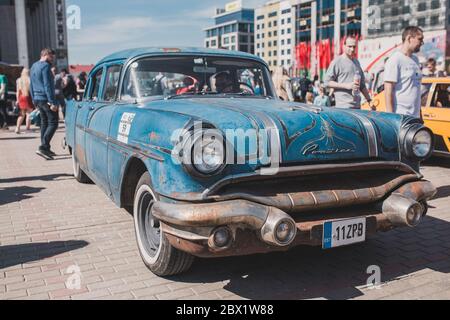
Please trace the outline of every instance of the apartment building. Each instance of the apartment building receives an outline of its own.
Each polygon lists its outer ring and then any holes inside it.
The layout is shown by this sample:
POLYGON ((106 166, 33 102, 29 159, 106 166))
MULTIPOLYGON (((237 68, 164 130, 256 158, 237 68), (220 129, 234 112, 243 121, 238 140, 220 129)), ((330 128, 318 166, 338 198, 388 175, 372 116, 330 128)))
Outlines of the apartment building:
POLYGON ((295 54, 294 50, 295 46, 295 9, 292 5, 292 1, 271 1, 260 7, 255 10, 255 54, 266 60, 272 70, 279 65, 291 70, 295 63, 295 54))

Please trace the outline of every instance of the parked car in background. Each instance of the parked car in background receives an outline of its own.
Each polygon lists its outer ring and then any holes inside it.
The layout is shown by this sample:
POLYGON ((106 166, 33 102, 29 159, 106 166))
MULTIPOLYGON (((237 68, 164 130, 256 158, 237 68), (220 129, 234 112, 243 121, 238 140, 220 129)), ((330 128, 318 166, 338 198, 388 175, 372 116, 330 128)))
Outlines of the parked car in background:
MULTIPOLYGON (((438 78, 424 78, 422 82, 422 115, 425 125, 432 130, 435 136, 435 149, 434 154, 440 156, 450 157, 450 77, 442 77, 438 78)), ((385 111, 385 96, 383 88, 379 92, 374 98, 374 104, 376 107, 377 111, 385 111)), ((371 108, 366 104, 363 109, 369 110, 371 108)))
POLYGON ((419 120, 399 115, 332 108, 323 108, 278 100, 276 96, 268 67, 262 59, 250 54, 232 51, 188 48, 144 48, 118 52, 101 60, 90 73, 83 101, 68 103, 66 118, 66 140, 72 155, 75 179, 83 183, 93 180, 119 206, 133 213, 138 247, 144 263, 157 275, 174 275, 190 269, 194 257, 219 257, 287 250, 298 245, 321 246, 326 249, 362 242, 371 234, 399 227, 416 227, 427 212, 427 201, 435 195, 437 189, 420 174, 420 163, 432 153, 433 135, 419 120), (188 86, 186 90, 179 90, 183 83, 188 86))
POLYGON ((20 78, 23 66, 15 65, 8 64, 0 62, 0 74, 6 75, 8 82, 8 88, 7 101, 8 103, 7 108, 7 112, 9 119, 7 119, 7 123, 15 123, 18 116, 17 112, 15 112, 16 98, 16 82, 18 78, 20 78))

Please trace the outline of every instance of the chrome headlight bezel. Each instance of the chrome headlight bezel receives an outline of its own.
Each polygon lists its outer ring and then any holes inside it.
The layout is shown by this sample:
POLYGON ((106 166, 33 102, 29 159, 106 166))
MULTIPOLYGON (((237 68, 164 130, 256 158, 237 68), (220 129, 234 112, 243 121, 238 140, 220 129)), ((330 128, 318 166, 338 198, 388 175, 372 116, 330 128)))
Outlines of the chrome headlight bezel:
POLYGON ((223 172, 226 166, 226 148, 225 139, 220 130, 204 128, 205 129, 191 131, 189 138, 184 141, 187 141, 183 148, 182 163, 187 172, 193 176, 200 178, 209 178, 218 175, 223 172), (220 140, 214 142, 221 152, 222 153, 215 157, 220 159, 215 166, 211 166, 211 168, 205 169, 203 167, 209 165, 204 163, 199 163, 199 159, 204 160, 204 148, 198 144, 205 143, 205 140, 212 139, 212 137, 220 137, 220 140), (201 151, 201 155, 197 154, 201 151))
POLYGON ((418 160, 419 161, 423 161, 429 158, 433 154, 434 150, 434 135, 432 131, 428 128, 421 124, 413 124, 408 130, 405 135, 403 144, 403 148, 406 156, 410 159, 418 160), (429 148, 426 153, 420 155, 415 152, 416 138, 419 136, 417 135, 425 133, 429 136, 429 148))

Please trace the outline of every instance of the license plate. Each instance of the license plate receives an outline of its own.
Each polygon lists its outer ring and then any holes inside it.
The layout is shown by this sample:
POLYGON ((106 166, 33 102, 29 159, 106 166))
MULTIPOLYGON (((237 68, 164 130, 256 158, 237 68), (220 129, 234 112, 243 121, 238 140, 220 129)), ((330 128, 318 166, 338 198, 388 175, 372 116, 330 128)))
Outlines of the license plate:
POLYGON ((351 219, 336 221, 328 222, 324 223, 323 240, 323 249, 328 249, 363 242, 366 240, 366 218, 359 218, 357 219, 351 219))

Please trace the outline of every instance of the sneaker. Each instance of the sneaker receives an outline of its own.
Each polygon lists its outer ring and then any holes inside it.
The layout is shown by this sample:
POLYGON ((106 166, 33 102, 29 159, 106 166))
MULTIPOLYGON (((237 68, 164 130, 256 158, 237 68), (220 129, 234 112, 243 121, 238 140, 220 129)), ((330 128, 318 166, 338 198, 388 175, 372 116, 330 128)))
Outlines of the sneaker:
POLYGON ((39 149, 40 150, 36 151, 36 154, 42 157, 47 160, 53 160, 53 156, 47 151, 39 149))
POLYGON ((51 150, 50 149, 47 153, 53 157, 54 157, 58 155, 51 150))
POLYGON ((15 132, 16 134, 20 134, 21 133, 19 129, 17 128, 16 127, 15 132))

